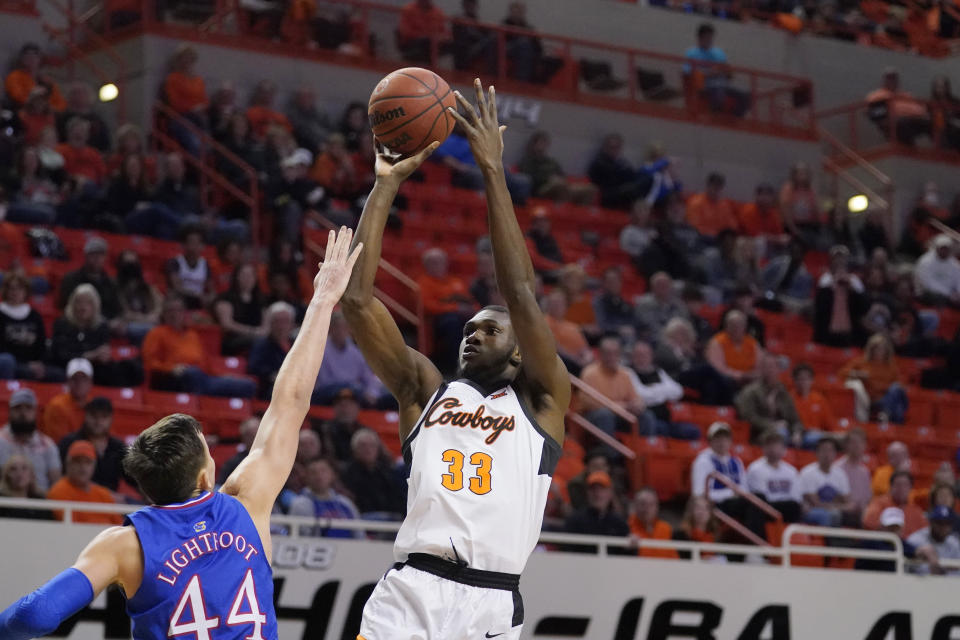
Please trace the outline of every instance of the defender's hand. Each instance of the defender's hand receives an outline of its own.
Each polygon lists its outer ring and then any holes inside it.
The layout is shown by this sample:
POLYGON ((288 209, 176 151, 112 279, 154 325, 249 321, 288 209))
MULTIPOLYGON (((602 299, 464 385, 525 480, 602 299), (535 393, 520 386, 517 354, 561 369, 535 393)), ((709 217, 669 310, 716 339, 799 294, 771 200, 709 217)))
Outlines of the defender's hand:
POLYGON ((456 99, 467 115, 460 115, 455 108, 450 108, 450 112, 459 123, 465 132, 475 159, 480 169, 496 169, 502 166, 503 140, 502 134, 507 126, 499 124, 494 87, 491 85, 485 97, 481 82, 478 77, 474 82, 477 105, 475 109, 458 91, 454 92, 456 99))
POLYGON ((375 164, 375 177, 378 182, 391 181, 397 185, 410 176, 435 149, 439 146, 440 142, 434 142, 418 154, 405 158, 388 154, 384 147, 375 142, 376 159, 375 164))
POLYGON ((363 247, 363 243, 358 243, 351 254, 350 249, 353 231, 346 227, 341 227, 339 233, 330 230, 324 260, 314 281, 315 290, 314 295, 315 299, 334 304, 340 299, 350 279, 354 265, 363 247))

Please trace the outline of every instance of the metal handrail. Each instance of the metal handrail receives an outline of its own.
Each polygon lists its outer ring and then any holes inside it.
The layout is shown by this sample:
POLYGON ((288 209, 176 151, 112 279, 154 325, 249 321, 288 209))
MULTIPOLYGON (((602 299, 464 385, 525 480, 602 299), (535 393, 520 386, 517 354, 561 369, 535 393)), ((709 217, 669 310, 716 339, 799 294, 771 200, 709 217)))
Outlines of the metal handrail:
POLYGON ((893 533, 877 531, 839 529, 794 523, 787 526, 783 533, 782 544, 784 551, 784 568, 789 567, 792 553, 804 554, 821 553, 823 548, 809 545, 793 545, 791 541, 794 534, 804 534, 839 538, 854 537, 845 534, 849 531, 855 531, 858 535, 853 539, 868 540, 878 540, 889 542, 893 547, 892 551, 858 549, 839 547, 830 547, 831 553, 826 556, 863 559, 893 560, 896 564, 896 573, 902 573, 904 564, 903 545, 901 539, 893 533))
POLYGON ((105 39, 74 11, 72 0, 65 4, 57 0, 44 0, 67 20, 67 28, 59 29, 45 23, 41 25, 50 37, 62 41, 67 50, 69 63, 79 61, 85 66, 103 83, 113 82, 118 90, 118 119, 123 122, 126 116, 126 99, 124 89, 126 77, 126 64, 110 43, 105 39), (84 54, 88 52, 75 41, 74 30, 78 26, 82 31, 87 43, 92 43, 97 50, 105 54, 116 67, 115 76, 110 76, 84 54))
MULTIPOLYGON (((758 497, 747 491, 743 490, 740 486, 725 475, 717 471, 713 471, 706 476, 704 487, 704 495, 709 497, 710 484, 713 480, 717 480, 745 500, 771 517, 777 522, 783 523, 782 513, 758 497)), ((745 538, 751 541, 755 545, 764 546, 768 543, 751 531, 741 523, 737 521, 714 505, 712 514, 719 520, 745 538)))
POLYGON ((619 417, 629 423, 633 434, 638 436, 639 422, 635 415, 628 411, 620 404, 612 400, 590 385, 586 383, 580 378, 570 373, 570 378, 572 385, 582 393, 611 411, 619 417))
MULTIPOLYGON (((423 349, 427 343, 426 338, 426 326, 425 313, 419 284, 381 256, 377 268, 397 280, 404 286, 410 289, 415 301, 415 309, 411 310, 388 294, 374 285, 373 292, 389 309, 417 328, 418 344, 423 349)), ((308 213, 310 218, 325 228, 330 229, 336 229, 336 225, 319 211, 313 210, 308 213)), ((325 254, 316 243, 306 238, 305 247, 314 252, 319 259, 325 254)))
MULTIPOLYGON (((174 110, 168 105, 158 99, 154 104, 155 111, 161 113, 166 117, 175 121, 186 129, 199 140, 205 148, 224 158, 245 174, 250 191, 244 191, 229 181, 213 167, 204 162, 200 164, 203 174, 212 179, 219 185, 230 184, 236 191, 225 187, 226 190, 239 199, 250 209, 250 221, 251 239, 255 247, 259 246, 260 238, 260 191, 258 174, 252 166, 213 138, 209 134, 174 110), (242 198, 237 195, 238 191, 243 194, 242 198)), ((155 135, 166 135, 154 124, 153 131, 155 135)), ((173 140, 166 136, 167 140, 173 140)))
POLYGON ((582 415, 573 411, 568 411, 566 417, 574 422, 579 426, 599 440, 612 448, 629 460, 635 460, 637 457, 634 451, 595 425, 582 415))
MULTIPOLYGON (((894 534, 856 529, 815 527, 801 524, 791 524, 784 530, 783 546, 776 547, 766 544, 762 546, 677 540, 638 539, 629 537, 599 536, 542 531, 539 537, 541 543, 564 545, 588 545, 596 547, 601 555, 608 554, 610 548, 668 549, 691 554, 691 561, 698 562, 706 560, 705 556, 720 554, 753 555, 781 559, 781 569, 793 569, 790 556, 798 554, 864 559, 886 560, 894 563, 896 574, 903 574, 907 562, 903 557, 901 541, 894 534), (854 540, 883 540, 891 543, 892 550, 876 550, 851 547, 828 547, 792 544, 791 539, 795 534, 806 534, 854 540)), ((397 533, 402 523, 356 519, 351 520, 281 515, 271 515, 271 522, 289 526, 288 534, 274 534, 276 539, 318 539, 302 533, 300 529, 342 529, 363 532, 397 533)), ((57 526, 79 526, 92 528, 98 526, 72 522, 73 512, 127 514, 143 507, 143 505, 88 503, 67 501, 0 497, 0 507, 9 508, 64 512, 63 519, 57 526)), ((960 560, 942 559, 938 562, 943 568, 960 569, 960 560)))
MULTIPOLYGON (((689 60, 685 57, 538 31, 533 36, 549 42, 567 57, 577 48, 587 48, 627 58, 623 61, 630 70, 629 96, 605 96, 584 92, 578 80, 562 88, 530 84, 507 77, 504 40, 517 34, 531 35, 530 30, 491 23, 477 23, 497 38, 500 61, 497 82, 518 91, 524 91, 523 86, 536 95, 565 98, 575 101, 587 101, 613 109, 644 113, 687 120, 701 120, 704 113, 696 104, 667 106, 649 103, 639 95, 636 79, 637 65, 646 61, 693 67, 710 64, 689 60)), ((792 75, 733 65, 724 65, 730 72, 749 75, 750 90, 764 102, 769 101, 771 120, 762 118, 755 100, 753 117, 731 120, 721 118, 716 125, 740 128, 759 127, 770 134, 807 139, 813 137, 813 85, 809 80, 792 75), (810 118, 804 118, 798 123, 785 121, 784 115, 797 108, 787 105, 777 106, 769 93, 759 94, 760 83, 789 85, 779 92, 802 88, 811 96, 809 101, 799 108, 810 114, 810 118)), ((311 50, 291 43, 255 39, 223 31, 188 30, 174 25, 153 23, 148 7, 152 0, 144 0, 142 27, 146 27, 178 37, 231 46, 262 48, 275 54, 316 57, 336 56, 337 61, 359 66, 372 66, 381 71, 397 61, 373 57, 364 44, 360 46, 361 52, 345 57, 340 53, 311 50)), ((402 10, 400 6, 365 0, 323 0, 325 4, 355 8, 358 33, 370 33, 371 13, 378 11, 396 15, 402 10)), ((204 24, 204 28, 213 29, 231 15, 237 14, 237 24, 242 24, 237 3, 218 7, 215 14, 204 24)), ((440 56, 440 37, 429 36, 432 62, 428 64, 434 68, 440 56)), ((467 82, 473 77, 468 72, 449 69, 443 72, 455 81, 467 82)), ((449 18, 446 25, 459 23, 460 18, 449 18)))

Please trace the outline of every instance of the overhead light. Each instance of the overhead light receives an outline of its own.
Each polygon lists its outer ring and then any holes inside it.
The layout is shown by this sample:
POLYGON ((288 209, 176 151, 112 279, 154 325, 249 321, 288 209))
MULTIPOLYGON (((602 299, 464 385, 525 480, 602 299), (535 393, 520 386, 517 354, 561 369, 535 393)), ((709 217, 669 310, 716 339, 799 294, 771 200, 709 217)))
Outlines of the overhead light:
POLYGON ((117 86, 112 83, 107 83, 100 87, 99 92, 99 98, 101 102, 109 102, 114 100, 118 97, 119 91, 117 86))
POLYGON ((848 208, 851 213, 859 213, 865 211, 869 205, 868 197, 862 194, 852 196, 848 201, 848 208))

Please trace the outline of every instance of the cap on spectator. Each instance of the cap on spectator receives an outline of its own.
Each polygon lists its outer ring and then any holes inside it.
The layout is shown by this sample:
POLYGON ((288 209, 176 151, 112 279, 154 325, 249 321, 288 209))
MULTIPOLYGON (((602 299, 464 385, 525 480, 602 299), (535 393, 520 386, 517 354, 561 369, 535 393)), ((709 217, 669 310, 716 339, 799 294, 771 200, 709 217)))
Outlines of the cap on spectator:
POLYGON ((885 527, 896 525, 903 526, 905 523, 905 517, 904 513, 900 508, 894 507, 888 507, 883 510, 880 516, 880 526, 885 527))
POLYGON ((106 413, 113 414, 113 409, 112 402, 108 397, 98 396, 90 400, 85 406, 85 412, 90 413, 106 413))
POLYGON ((33 390, 28 388, 22 388, 15 391, 11 396, 9 402, 9 407, 11 408, 23 405, 37 406, 37 399, 33 390))
POLYGON ((894 75, 899 75, 899 71, 897 67, 891 66, 886 66, 883 72, 883 77, 886 77, 894 75))
POLYGON ((931 522, 940 521, 952 521, 955 517, 954 511, 948 507, 940 505, 936 507, 930 512, 929 519, 931 522))
POLYGON ((946 234, 939 234, 933 238, 933 244, 935 248, 952 247, 954 241, 946 234))
POLYGON ((334 402, 338 402, 342 400, 348 399, 356 401, 357 399, 355 392, 349 387, 345 387, 337 392, 334 398, 334 402))
POLYGON ((93 236, 87 240, 84 246, 84 254, 99 253, 106 253, 108 249, 107 242, 102 238, 98 236, 93 236))
POLYGON ((83 440, 77 440, 70 445, 67 452, 66 459, 68 460, 81 457, 96 461, 97 457, 95 448, 89 441, 83 440))
POLYGON ((711 439, 719 435, 725 434, 728 436, 732 436, 732 430, 728 422, 718 421, 710 425, 707 432, 707 438, 711 439))
POLYGON ((612 487, 612 481, 608 473, 604 471, 594 471, 587 476, 586 481, 587 486, 598 484, 605 487, 612 487))
POLYGON ((298 148, 294 151, 283 160, 282 165, 284 168, 288 168, 298 166, 310 166, 313 161, 313 156, 309 150, 302 148, 298 148))
POLYGON ((82 358, 74 358, 68 362, 66 370, 67 379, 78 373, 82 373, 92 378, 93 374, 93 367, 89 360, 82 358))

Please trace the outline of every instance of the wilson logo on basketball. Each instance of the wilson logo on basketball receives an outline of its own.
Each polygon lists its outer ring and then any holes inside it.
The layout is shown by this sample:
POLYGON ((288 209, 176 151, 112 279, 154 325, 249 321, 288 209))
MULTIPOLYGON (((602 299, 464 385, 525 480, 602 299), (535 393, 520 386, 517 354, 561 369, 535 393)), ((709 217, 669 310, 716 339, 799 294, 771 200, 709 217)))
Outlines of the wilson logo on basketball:
POLYGON ((514 416, 501 416, 497 417, 486 415, 486 405, 481 405, 471 413, 466 411, 452 411, 462 406, 459 400, 455 398, 447 398, 438 402, 431 407, 425 417, 424 427, 429 428, 435 425, 446 425, 491 431, 484 441, 488 444, 493 444, 503 431, 513 431, 516 423, 514 416))
POLYGON ((376 110, 369 114, 370 125, 375 128, 381 124, 395 120, 406 115, 405 110, 401 107, 397 107, 386 111, 382 111, 376 110))

